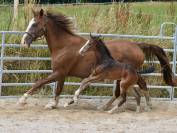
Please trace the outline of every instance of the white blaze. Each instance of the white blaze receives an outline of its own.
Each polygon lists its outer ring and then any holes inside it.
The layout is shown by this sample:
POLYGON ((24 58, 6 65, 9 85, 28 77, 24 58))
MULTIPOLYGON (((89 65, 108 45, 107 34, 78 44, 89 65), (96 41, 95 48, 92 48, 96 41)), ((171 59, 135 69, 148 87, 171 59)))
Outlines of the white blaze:
POLYGON ((31 27, 35 22, 34 18, 33 17, 29 23, 28 28, 27 26, 26 32, 28 32, 31 27))
POLYGON ((79 49, 79 54, 80 54, 85 51, 85 47, 86 49, 88 44, 89 44, 90 40, 88 40, 83 47, 81 47, 80 51, 79 49))
MULTIPOLYGON (((26 31, 24 32, 29 32, 29 30, 31 27, 35 22, 34 18, 33 17, 30 21, 28 26, 27 27, 26 31)), ((23 46, 25 43, 25 41, 24 41, 27 36, 27 33, 25 33, 22 38, 21 43, 23 46)))

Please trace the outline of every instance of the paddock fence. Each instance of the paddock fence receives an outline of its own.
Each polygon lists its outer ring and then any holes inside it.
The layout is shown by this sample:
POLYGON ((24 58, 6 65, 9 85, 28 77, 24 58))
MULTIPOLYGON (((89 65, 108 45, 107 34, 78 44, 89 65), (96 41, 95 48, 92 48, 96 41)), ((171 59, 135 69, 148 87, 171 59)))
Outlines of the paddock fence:
MULTIPOLYGON (((13 57, 9 57, 4 54, 6 48, 10 47, 13 48, 21 47, 20 44, 14 44, 6 43, 6 37, 10 35, 19 35, 23 36, 24 32, 18 31, 0 31, 1 37, 1 48, 0 67, 0 98, 5 98, 6 96, 2 96, 1 93, 4 86, 31 86, 35 83, 29 82, 31 83, 19 83, 21 82, 15 83, 4 83, 2 77, 3 79, 3 74, 10 74, 21 73, 25 74, 40 73, 50 73, 53 71, 51 70, 12 70, 14 69, 8 70, 4 69, 4 61, 27 61, 25 60, 34 61, 42 61, 51 60, 50 57, 21 57, 17 56, 13 57)), ((172 70, 176 77, 176 64, 177 36, 177 25, 174 23, 168 22, 164 22, 161 26, 160 30, 160 34, 158 36, 154 36, 134 35, 129 35, 109 34, 102 34, 92 33, 95 36, 100 35, 104 37, 115 38, 119 39, 120 38, 124 38, 147 39, 170 40, 173 47, 173 49, 163 49, 167 52, 173 53, 172 54, 172 60, 170 60, 170 64, 172 65, 172 70), (163 33, 165 25, 174 25, 175 31, 173 35, 174 36, 167 36, 163 35, 163 33)), ((165 86, 157 85, 148 85, 148 88, 152 89, 156 88, 157 89, 166 89, 169 93, 169 97, 165 98, 157 98, 159 99, 175 101, 177 98, 174 97, 174 94, 177 89, 177 87, 175 87, 164 85, 165 86)), ((114 90, 116 85, 116 80, 112 83, 94 83, 90 85, 93 86, 110 87, 114 90)), ((32 44, 31 47, 35 49, 46 49, 49 47, 45 44, 37 44, 39 45, 32 44)), ((65 85, 79 86, 81 84, 78 82, 65 82, 65 85)), ((151 73, 149 74, 144 74, 144 76, 161 76, 161 73, 151 73)), ((53 89, 53 93, 56 86, 56 83, 50 83, 52 84, 48 84, 53 89)), ((84 36, 88 36, 91 34, 90 33, 78 33, 79 35, 84 36)), ((92 96, 86 96, 84 97, 91 98, 96 98, 98 97, 92 96)), ((151 62, 159 64, 159 61, 153 61, 151 62)), ((9 97, 11 97, 12 96, 7 96, 9 97)), ((145 63, 147 63, 146 60, 145 63)), ((137 85, 134 86, 137 87, 137 85)), ((101 97, 104 98, 104 96, 101 97)))

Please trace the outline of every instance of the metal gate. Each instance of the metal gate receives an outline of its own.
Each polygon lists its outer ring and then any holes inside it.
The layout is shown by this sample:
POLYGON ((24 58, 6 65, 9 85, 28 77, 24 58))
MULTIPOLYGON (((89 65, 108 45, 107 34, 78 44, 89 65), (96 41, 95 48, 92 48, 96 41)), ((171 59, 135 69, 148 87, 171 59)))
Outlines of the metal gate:
MULTIPOLYGON (((0 33, 2 36, 1 40, 2 40, 1 44, 1 48, 0 67, 0 98, 2 98, 5 96, 1 96, 2 88, 4 86, 30 86, 34 84, 35 83, 3 83, 2 80, 3 74, 8 73, 50 73, 53 71, 51 70, 4 70, 4 61, 12 61, 37 60, 50 60, 50 57, 8 57, 4 55, 4 50, 8 47, 20 47, 20 44, 8 44, 5 42, 7 34, 8 35, 16 34, 23 35, 24 33, 25 32, 15 31, 0 31, 0 33)), ((176 77, 176 64, 177 36, 177 25, 174 23, 168 22, 164 22, 161 26, 160 31, 160 35, 158 36, 153 36, 133 35, 129 35, 109 34, 99 34, 93 33, 93 35, 100 35, 104 37, 115 38, 132 38, 151 39, 170 40, 171 40, 173 47, 173 49, 163 49, 167 52, 171 52, 173 54, 173 58, 171 62, 170 60, 170 64, 172 64, 172 70, 175 74, 176 77), (174 25, 175 29, 175 32, 173 36, 163 36, 163 33, 164 25, 174 25)), ((164 98, 162 99, 173 100, 177 99, 175 98, 174 97, 175 87, 168 86, 148 85, 148 89, 149 88, 167 89, 170 94, 170 97, 168 98, 164 98)), ((115 81, 113 84, 99 83, 94 83, 90 85, 92 86, 105 86, 112 87, 114 90, 115 86, 115 81)), ((47 49, 48 48, 47 45, 31 45, 31 47, 39 49, 39 48, 43 48, 47 49)), ((65 85, 76 85, 76 86, 80 85, 80 83, 72 82, 65 82, 65 85)), ((162 74, 158 73, 153 73, 149 74, 145 74, 145 76, 159 76, 162 74)), ((78 33, 78 34, 83 36, 87 36, 91 33, 78 33)), ((52 86, 53 90, 55 89, 55 83, 51 83, 50 86, 52 86)), ((154 61, 154 63, 159 63, 158 61, 154 61)))

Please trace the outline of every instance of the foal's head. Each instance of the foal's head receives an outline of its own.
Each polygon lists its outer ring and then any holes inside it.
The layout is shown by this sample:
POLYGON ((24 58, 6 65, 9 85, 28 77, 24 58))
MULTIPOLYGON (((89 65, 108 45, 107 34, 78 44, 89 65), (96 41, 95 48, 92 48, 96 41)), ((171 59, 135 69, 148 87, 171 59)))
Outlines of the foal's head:
POLYGON ((79 51, 80 54, 83 55, 87 52, 90 51, 96 51, 97 49, 97 45, 104 45, 104 43, 101 38, 100 36, 92 36, 90 33, 90 38, 85 44, 79 51))
POLYGON ((46 29, 45 27, 47 20, 46 16, 44 14, 44 10, 42 9, 39 11, 34 11, 33 9, 33 14, 34 16, 29 23, 29 24, 24 35, 23 36, 21 42, 21 44, 26 46, 29 47, 32 42, 33 41, 40 37, 44 35, 46 29))

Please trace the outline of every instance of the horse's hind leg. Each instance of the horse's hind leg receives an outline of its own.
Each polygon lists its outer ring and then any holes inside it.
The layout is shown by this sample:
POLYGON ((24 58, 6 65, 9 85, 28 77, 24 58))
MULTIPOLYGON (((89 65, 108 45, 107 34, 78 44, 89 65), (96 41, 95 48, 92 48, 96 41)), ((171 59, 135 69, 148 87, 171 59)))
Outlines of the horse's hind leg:
POLYGON ((127 83, 123 81, 121 81, 120 84, 120 97, 118 98, 119 100, 117 104, 110 110, 109 109, 108 113, 112 113, 111 114, 115 112, 122 104, 126 102, 127 88, 128 90, 129 85, 127 85, 127 83))
POLYGON ((137 104, 136 111, 138 114, 140 111, 140 107, 141 95, 140 95, 138 90, 135 88, 133 88, 133 93, 136 99, 137 104))
POLYGON ((146 100, 146 107, 148 110, 151 109, 152 105, 151 100, 151 98, 149 94, 149 89, 147 87, 146 83, 143 78, 139 75, 137 84, 138 84, 141 90, 141 91, 143 94, 146 100))
POLYGON ((112 98, 104 105, 101 107, 98 108, 101 110, 108 110, 108 109, 112 104, 120 95, 120 80, 117 80, 116 85, 116 89, 114 90, 112 98))

